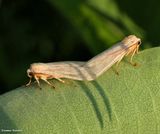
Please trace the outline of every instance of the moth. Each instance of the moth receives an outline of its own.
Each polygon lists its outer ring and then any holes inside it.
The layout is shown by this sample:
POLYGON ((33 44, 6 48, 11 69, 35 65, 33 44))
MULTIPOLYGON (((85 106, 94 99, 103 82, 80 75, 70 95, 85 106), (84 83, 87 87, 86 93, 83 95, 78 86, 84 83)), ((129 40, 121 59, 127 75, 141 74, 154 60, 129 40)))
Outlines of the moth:
POLYGON ((40 83, 39 81, 40 79, 44 81, 48 84, 54 87, 48 80, 49 79, 56 79, 63 83, 65 82, 61 79, 64 78, 83 81, 90 81, 94 80, 110 68, 116 63, 118 66, 118 63, 122 60, 124 56, 126 56, 130 54, 131 56, 130 62, 133 63, 132 60, 135 53, 138 53, 139 47, 141 43, 141 39, 137 37, 134 35, 128 35, 130 36, 124 38, 121 42, 116 43, 115 45, 101 53, 86 62, 74 61, 55 62, 51 63, 35 63, 31 64, 29 69, 27 70, 27 74, 30 79, 28 83, 26 86, 30 85, 32 77, 33 79, 34 77, 37 82, 39 87, 40 87, 40 83))

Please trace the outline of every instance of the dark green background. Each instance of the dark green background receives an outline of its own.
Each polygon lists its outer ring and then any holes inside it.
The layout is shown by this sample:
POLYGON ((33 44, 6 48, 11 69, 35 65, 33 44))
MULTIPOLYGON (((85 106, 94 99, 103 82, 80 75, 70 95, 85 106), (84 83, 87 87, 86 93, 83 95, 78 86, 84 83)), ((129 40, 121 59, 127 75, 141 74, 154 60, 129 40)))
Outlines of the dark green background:
POLYGON ((26 75, 26 71, 30 64, 34 62, 51 62, 65 60, 86 60, 106 49, 129 34, 134 34, 142 38, 143 42, 140 50, 147 48, 158 46, 160 41, 160 15, 159 0, 145 1, 147 0, 135 0, 133 1, 123 0, 81 0, 14 0, 1 0, 0 5, 0 94, 20 86, 29 81, 26 75))

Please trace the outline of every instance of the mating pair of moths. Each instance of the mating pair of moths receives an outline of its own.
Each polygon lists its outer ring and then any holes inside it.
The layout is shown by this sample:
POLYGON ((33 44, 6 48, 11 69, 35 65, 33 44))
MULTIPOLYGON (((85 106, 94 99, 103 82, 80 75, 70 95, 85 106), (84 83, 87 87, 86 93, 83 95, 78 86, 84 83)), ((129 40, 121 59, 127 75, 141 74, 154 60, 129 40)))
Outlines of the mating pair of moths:
POLYGON ((130 61, 132 64, 132 59, 135 53, 138 53, 138 50, 141 43, 141 39, 136 37, 135 35, 131 35, 127 37, 126 37, 120 42, 114 45, 114 46, 107 50, 99 54, 91 59, 87 62, 73 61, 55 62, 51 63, 33 63, 27 71, 27 74, 30 79, 29 83, 26 86, 30 85, 32 77, 34 77, 37 82, 40 88, 40 84, 39 79, 43 80, 50 85, 54 87, 48 80, 48 79, 52 79, 54 78, 64 83, 64 81, 60 78, 65 78, 83 81, 83 80, 90 81, 94 80, 104 72, 110 68, 113 64, 117 63, 117 64, 121 61, 123 57, 129 55, 130 53, 131 57, 130 61))

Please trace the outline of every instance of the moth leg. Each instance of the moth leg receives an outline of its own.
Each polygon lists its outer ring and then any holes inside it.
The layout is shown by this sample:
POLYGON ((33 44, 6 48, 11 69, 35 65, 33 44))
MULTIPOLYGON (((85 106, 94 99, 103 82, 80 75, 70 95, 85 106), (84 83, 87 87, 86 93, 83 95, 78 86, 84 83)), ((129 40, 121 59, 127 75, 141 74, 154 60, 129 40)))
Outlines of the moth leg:
POLYGON ((41 89, 40 82, 39 83, 39 78, 35 76, 34 77, 37 83, 39 88, 41 89))
POLYGON ((47 80, 46 78, 40 78, 47 83, 49 85, 54 88, 56 87, 48 81, 47 80))
POLYGON ((24 86, 29 86, 31 83, 32 76, 27 72, 27 76, 29 77, 29 82, 24 86))
POLYGON ((126 56, 127 56, 133 51, 129 50, 128 51, 125 55, 126 56))
POLYGON ((63 83, 65 83, 65 81, 63 81, 63 80, 59 78, 54 78, 63 83))
POLYGON ((115 66, 115 71, 117 75, 119 75, 118 68, 118 66, 120 62, 123 58, 125 56, 122 56, 117 62, 115 66))
POLYGON ((140 53, 139 52, 139 46, 137 46, 136 50, 136 54, 140 53))
POLYGON ((32 77, 28 77, 30 78, 29 81, 25 86, 28 86, 32 83, 31 82, 32 77))
POLYGON ((139 52, 137 50, 139 49, 135 49, 132 54, 130 59, 130 63, 134 66, 138 65, 135 63, 133 63, 133 57, 136 52, 139 52))

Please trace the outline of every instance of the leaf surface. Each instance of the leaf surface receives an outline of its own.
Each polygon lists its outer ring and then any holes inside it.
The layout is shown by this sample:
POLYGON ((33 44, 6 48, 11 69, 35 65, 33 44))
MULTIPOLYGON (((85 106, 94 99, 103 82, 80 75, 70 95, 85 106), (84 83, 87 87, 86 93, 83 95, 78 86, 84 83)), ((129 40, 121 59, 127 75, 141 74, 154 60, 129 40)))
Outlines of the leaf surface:
POLYGON ((55 80, 50 80, 57 88, 53 89, 45 83, 41 82, 42 90, 39 89, 36 83, 34 83, 28 87, 23 86, 0 96, 0 128, 2 132, 7 129, 21 130, 23 134, 28 134, 32 133, 37 134, 51 133, 70 134, 98 134, 102 133, 123 134, 131 134, 136 133, 143 134, 158 133, 160 130, 160 79, 160 48, 149 49, 141 52, 134 57, 134 60, 139 64, 134 67, 128 62, 128 58, 125 58, 119 65, 119 75, 115 75, 114 66, 94 81, 90 82, 82 82, 65 79, 65 84, 55 80))

